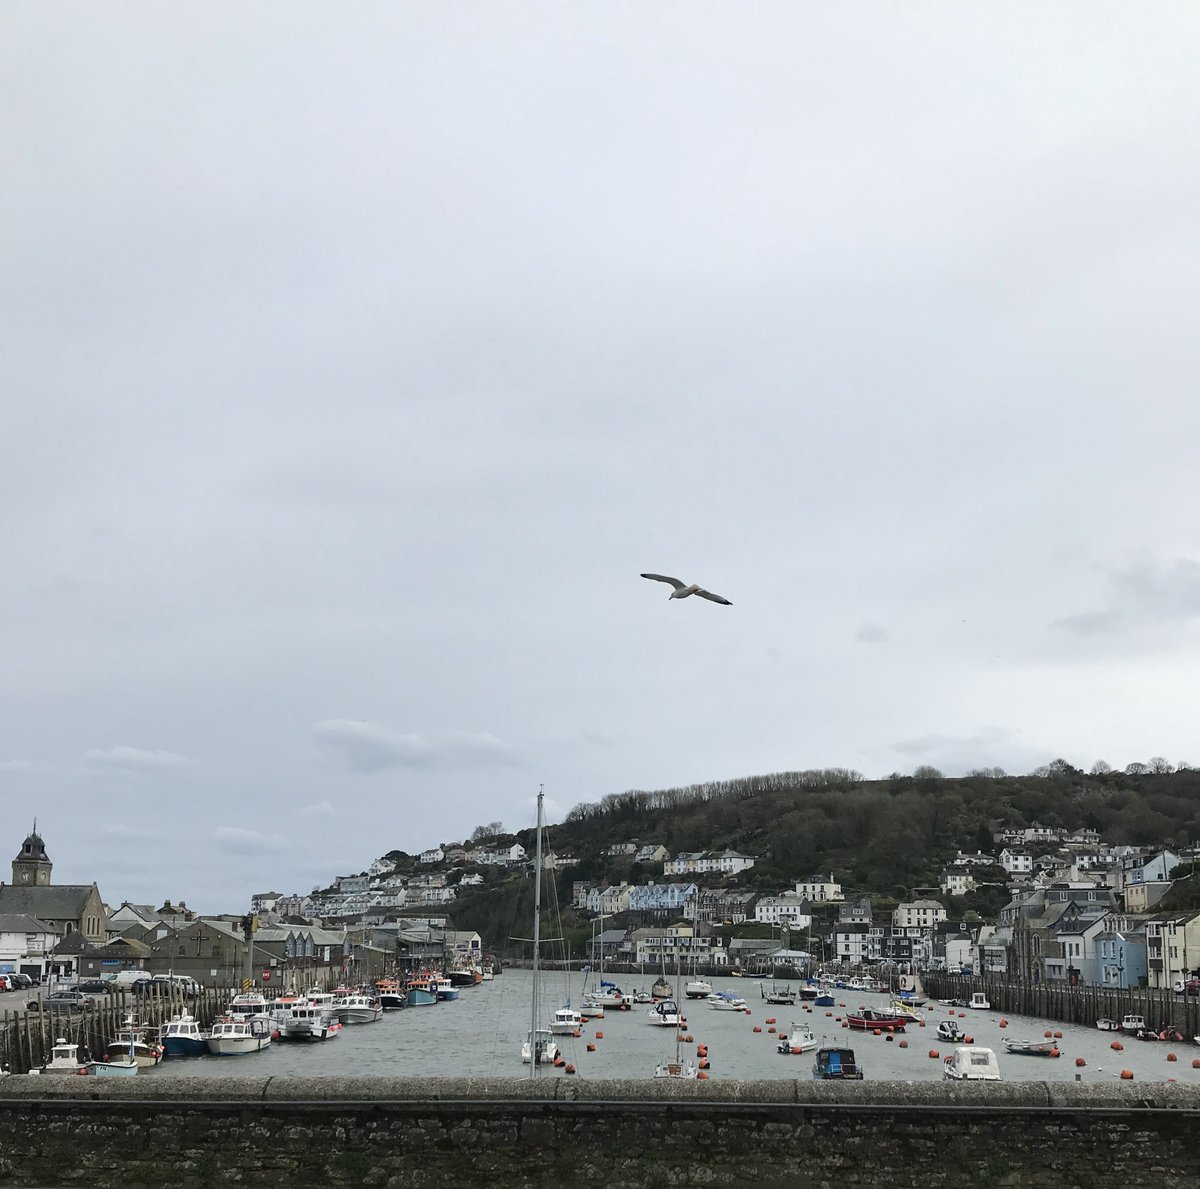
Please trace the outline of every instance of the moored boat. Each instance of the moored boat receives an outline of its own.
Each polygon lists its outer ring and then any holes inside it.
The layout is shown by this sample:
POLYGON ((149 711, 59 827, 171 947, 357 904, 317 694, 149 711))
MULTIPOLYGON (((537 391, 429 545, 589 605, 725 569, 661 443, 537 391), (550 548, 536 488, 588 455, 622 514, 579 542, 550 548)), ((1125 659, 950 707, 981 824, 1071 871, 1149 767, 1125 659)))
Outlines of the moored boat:
POLYGON ((781 1037, 777 1046, 777 1050, 780 1054, 795 1055, 816 1049, 818 1043, 814 1033, 808 1024, 794 1022, 789 1033, 781 1037))
POLYGON ((956 1042, 962 1039, 963 1033, 957 1021, 951 1020, 942 1020, 937 1024, 936 1034, 938 1039, 950 1042, 956 1042))
POLYGON ((658 1002, 647 1010, 647 1017, 650 1024, 662 1027, 679 1027, 682 1018, 679 1007, 674 999, 665 999, 658 1002))
POLYGON ((966 1081, 1000 1081, 1001 1077, 995 1053, 990 1048, 967 1046, 962 1046, 955 1049, 952 1054, 945 1058, 942 1077, 949 1080, 966 1081))
POLYGON ((863 1071, 856 1060, 854 1051, 847 1047, 818 1047, 813 1068, 814 1080, 863 1080, 863 1071))
POLYGON ((912 1020, 909 1016, 866 1008, 860 1010, 856 1013, 847 1013, 846 1022, 850 1029, 865 1030, 882 1030, 903 1031, 912 1020))
POLYGON ((373 995, 361 994, 353 994, 342 998, 337 1007, 337 1016, 342 1025, 360 1024, 378 1021, 383 1015, 383 1008, 379 999, 373 995))
POLYGON ((198 1021, 188 1012, 184 1011, 161 1025, 159 1035, 159 1042, 166 1056, 182 1057, 207 1054, 207 1037, 200 1029, 198 1021))
POLYGON ((785 984, 774 983, 769 989, 764 986, 760 985, 760 995, 765 1002, 772 1005, 793 1006, 796 1002, 797 995, 795 989, 785 984))
POLYGON ((654 983, 651 988, 651 997, 654 999, 664 999, 671 998, 673 994, 671 986, 661 975, 654 983))
POLYGON ((711 983, 704 979, 700 978, 689 980, 685 985, 684 991, 686 998, 693 999, 705 999, 713 993, 713 988, 711 983))
POLYGON ((570 1007, 569 1003, 556 1010, 549 1024, 549 1031, 555 1035, 574 1035, 583 1025, 583 1017, 580 1012, 570 1007))
POLYGON ((271 1044, 271 1033, 255 1032, 248 1018, 227 1016, 219 1018, 213 1022, 207 1042, 209 1052, 214 1055, 245 1055, 262 1050, 271 1044))
POLYGON ((405 1006, 405 997, 404 990, 397 979, 386 978, 377 980, 375 989, 384 1011, 399 1010, 405 1006))
POLYGON ((77 1074, 84 1071, 86 1063, 79 1058, 79 1045, 59 1037, 52 1048, 50 1060, 40 1068, 29 1070, 32 1075, 56 1075, 77 1074))
POLYGON ((709 994, 705 1000, 711 1008, 718 1010, 743 1012, 747 1010, 746 1000, 730 991, 720 991, 709 994))
POLYGON ((1032 1056, 1049 1057, 1058 1056, 1058 1048, 1052 1040, 1022 1040, 1005 1038, 1004 1043, 1006 1049, 1010 1054, 1032 1056))
POLYGON ((406 1007, 415 1007, 436 1005, 438 1001, 436 987, 431 978, 426 976, 410 979, 406 988, 406 1007))
POLYGON ((128 1058, 134 1060, 140 1068, 152 1068, 162 1060, 164 1049, 159 1043, 145 1040, 146 1027, 136 1024, 131 1017, 126 1019, 125 1024, 107 1046, 106 1062, 111 1062, 115 1057, 118 1063, 128 1058))
POLYGON ((342 1026, 341 1021, 326 1008, 303 1001, 296 1001, 288 1008, 286 1016, 282 1020, 277 1013, 276 1019, 279 1024, 279 1038, 288 1041, 320 1041, 334 1038, 340 1033, 342 1026))

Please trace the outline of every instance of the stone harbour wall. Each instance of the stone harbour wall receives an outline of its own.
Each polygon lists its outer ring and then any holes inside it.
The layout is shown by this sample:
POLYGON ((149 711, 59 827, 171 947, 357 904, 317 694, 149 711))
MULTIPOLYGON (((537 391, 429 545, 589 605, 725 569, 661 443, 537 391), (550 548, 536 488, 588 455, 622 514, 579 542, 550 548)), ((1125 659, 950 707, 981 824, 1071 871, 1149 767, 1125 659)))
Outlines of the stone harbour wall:
POLYGON ((1015 1083, 630 1082, 568 1079, 520 1080, 328 1078, 126 1079, 15 1077, 0 1080, 0 1186, 38 1189, 67 1186, 190 1189, 212 1186, 413 1189, 568 1186, 584 1189, 637 1189, 676 1186, 848 1189, 859 1186, 1004 1186, 1093 1189, 1112 1186, 1195 1187, 1200 1181, 1200 1087, 1015 1083))

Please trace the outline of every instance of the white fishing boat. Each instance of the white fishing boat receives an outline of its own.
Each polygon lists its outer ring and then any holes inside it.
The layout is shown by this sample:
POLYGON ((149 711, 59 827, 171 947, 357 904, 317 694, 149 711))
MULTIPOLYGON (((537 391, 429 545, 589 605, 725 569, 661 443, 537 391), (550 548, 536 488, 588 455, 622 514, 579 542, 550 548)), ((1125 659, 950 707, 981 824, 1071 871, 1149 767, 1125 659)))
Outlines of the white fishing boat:
POLYGON ((84 1068, 87 1063, 80 1060, 78 1055, 79 1045, 59 1037, 52 1048, 50 1060, 41 1067, 29 1071, 31 1075, 72 1075, 84 1072, 84 1068))
POLYGON ((810 1026, 804 1023, 793 1022, 789 1034, 781 1037, 776 1049, 780 1054, 795 1055, 810 1051, 817 1047, 818 1042, 810 1026))
POLYGON ((745 999, 729 991, 712 992, 706 997, 706 1001, 711 1008, 718 1010, 743 1012, 747 1010, 747 1005, 745 999))
POLYGON ((249 1019, 241 1017, 222 1017, 213 1022, 207 1042, 209 1052, 214 1055, 245 1055, 259 1051, 271 1045, 271 1034, 255 1030, 249 1019))
POLYGON ((971 996, 968 1006, 973 1009, 978 1010, 990 1010, 991 1006, 986 996, 983 992, 974 992, 971 996))
POLYGON ((993 1050, 983 1047, 963 1046, 955 1049, 951 1055, 945 1058, 943 1070, 943 1077, 950 1080, 965 1081, 1000 1081, 1001 1076, 997 1059, 993 1050))
POLYGON ((580 1012, 572 1008, 568 1004, 556 1010, 549 1024, 549 1031, 555 1035, 573 1035, 581 1029, 584 1019, 580 1012))
POLYGON ((302 1001, 293 1003, 282 1018, 277 1010, 275 1017, 279 1030, 280 1039, 290 1041, 312 1042, 330 1039, 340 1034, 342 1027, 341 1021, 336 1016, 332 1018, 325 1008, 302 1001))
POLYGON ((679 1027, 683 1021, 679 1006, 673 998, 659 1001, 650 1008, 647 1013, 648 1021, 653 1025, 663 1027, 679 1027))
POLYGON ((352 994, 340 1000, 337 1007, 337 1016, 342 1025, 347 1025, 368 1023, 380 1020, 383 1015, 383 1007, 378 997, 362 994, 352 994))

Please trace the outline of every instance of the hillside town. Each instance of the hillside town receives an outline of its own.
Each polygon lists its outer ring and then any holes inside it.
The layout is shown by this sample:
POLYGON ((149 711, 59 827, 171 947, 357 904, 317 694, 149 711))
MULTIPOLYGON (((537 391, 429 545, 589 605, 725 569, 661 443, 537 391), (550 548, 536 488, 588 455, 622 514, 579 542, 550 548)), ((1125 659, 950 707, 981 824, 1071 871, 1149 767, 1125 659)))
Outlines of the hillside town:
MULTIPOLYGON (((973 972, 1036 983, 1193 991, 1200 983, 1200 902, 1193 873, 1200 850, 1108 845, 1091 829, 1069 831, 1036 826, 998 832, 993 853, 960 851, 944 866, 938 885, 912 888, 908 898, 889 900, 848 890, 835 872, 824 872, 768 892, 744 886, 756 857, 731 850, 670 853, 659 843, 634 839, 609 845, 595 860, 657 868, 662 876, 642 882, 570 879, 579 858, 547 852, 542 864, 570 894, 560 907, 580 924, 584 938, 572 959, 621 966, 785 976, 821 969, 882 967, 973 972), (964 897, 992 888, 1004 904, 994 919, 960 907, 964 897)), ((0 884, 0 976, 69 979, 104 978, 126 969, 189 975, 201 983, 232 984, 249 966, 257 980, 281 986, 376 975, 398 967, 473 961, 504 940, 454 925, 461 896, 527 873, 532 859, 518 841, 486 846, 439 845, 412 856, 393 851, 359 874, 345 875, 307 894, 257 893, 245 912, 201 916, 182 903, 106 905, 96 884, 55 885, 44 841, 34 828, 13 858, 11 885, 0 884)))

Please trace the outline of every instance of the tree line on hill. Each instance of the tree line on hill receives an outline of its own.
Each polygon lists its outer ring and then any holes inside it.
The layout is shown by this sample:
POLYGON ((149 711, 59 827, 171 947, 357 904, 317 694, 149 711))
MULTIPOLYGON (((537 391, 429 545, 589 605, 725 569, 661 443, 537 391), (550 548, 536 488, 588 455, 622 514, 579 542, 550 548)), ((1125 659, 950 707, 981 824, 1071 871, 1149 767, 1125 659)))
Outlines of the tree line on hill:
MULTIPOLYGON (((579 864, 558 872, 555 891, 569 932, 587 931, 567 910, 575 881, 664 881, 661 865, 642 865, 603 854, 615 842, 662 843, 670 853, 732 849, 755 857, 756 865, 735 878, 741 888, 774 893, 814 874, 832 872, 848 896, 860 894, 897 900, 910 898, 914 887, 936 886, 943 868, 959 851, 996 853, 995 836, 1005 828, 1093 829, 1109 844, 1185 846, 1200 838, 1200 771, 1156 759, 1117 770, 1100 761, 1088 773, 1059 759, 1022 777, 991 768, 950 779, 929 766, 871 781, 851 769, 829 768, 767 774, 652 791, 630 790, 577 806, 548 831, 547 846, 557 853, 578 856, 579 864)), ((475 929, 488 939, 528 935, 528 924, 521 920, 516 897, 529 872, 490 871, 483 889, 462 889, 452 911, 457 927, 475 929)), ((959 904, 991 914, 1007 895, 997 887, 959 904)), ((532 853, 535 840, 531 829, 512 835, 532 853)))

